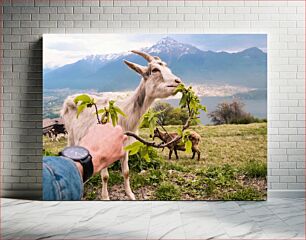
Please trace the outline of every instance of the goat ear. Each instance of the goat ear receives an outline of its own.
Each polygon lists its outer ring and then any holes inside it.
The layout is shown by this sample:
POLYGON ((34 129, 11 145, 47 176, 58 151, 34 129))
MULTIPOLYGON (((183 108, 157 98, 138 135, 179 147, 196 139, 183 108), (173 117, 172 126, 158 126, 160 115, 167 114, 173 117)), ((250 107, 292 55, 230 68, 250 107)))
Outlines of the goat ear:
POLYGON ((142 66, 135 63, 130 62, 126 60, 124 60, 124 63, 130 68, 138 73, 143 76, 145 76, 147 71, 147 67, 142 66))

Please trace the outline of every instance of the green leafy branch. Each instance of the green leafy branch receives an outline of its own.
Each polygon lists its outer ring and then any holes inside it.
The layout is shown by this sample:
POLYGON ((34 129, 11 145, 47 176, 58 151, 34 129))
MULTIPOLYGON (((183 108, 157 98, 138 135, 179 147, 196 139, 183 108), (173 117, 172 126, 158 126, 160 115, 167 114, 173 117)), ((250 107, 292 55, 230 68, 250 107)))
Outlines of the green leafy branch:
POLYGON ((115 105, 115 101, 111 100, 108 104, 108 107, 103 107, 102 109, 98 109, 95 99, 90 97, 86 94, 82 94, 74 98, 74 102, 77 106, 77 117, 79 117, 80 113, 84 111, 85 108, 91 108, 93 105, 95 109, 95 114, 99 125, 100 124, 105 124, 111 121, 114 127, 118 124, 119 117, 118 114, 123 115, 121 116, 126 117, 125 113, 117 106, 115 105))
POLYGON ((167 135, 171 138, 171 137, 165 128, 160 122, 158 118, 158 114, 159 115, 165 111, 158 111, 156 112, 151 109, 149 109, 148 112, 143 115, 140 121, 141 122, 139 126, 140 128, 146 126, 150 127, 149 128, 149 132, 151 136, 152 135, 154 134, 154 130, 158 124, 164 131, 165 131, 167 135))
MULTIPOLYGON (((129 151, 130 155, 138 154, 146 160, 150 162, 149 155, 150 147, 159 148, 164 148, 176 143, 177 145, 180 140, 185 146, 186 152, 191 152, 192 144, 189 138, 190 132, 185 130, 189 128, 191 120, 195 120, 199 124, 199 115, 201 110, 206 112, 206 106, 201 105, 199 97, 196 95, 191 86, 187 88, 181 83, 176 89, 175 94, 180 92, 182 96, 180 100, 179 105, 182 109, 187 108, 189 117, 188 118, 183 126, 177 129, 178 135, 166 143, 164 142, 159 143, 147 141, 147 140, 142 138, 133 132, 127 131, 124 133, 128 136, 135 138, 137 141, 125 147, 125 151, 129 151)), ((103 107, 102 109, 98 109, 95 99, 85 94, 83 94, 76 97, 74 101, 77 106, 77 118, 85 108, 90 108, 94 105, 96 118, 97 118, 98 124, 104 124, 111 121, 114 127, 118 124, 119 116, 127 117, 123 111, 119 107, 115 105, 115 101, 111 100, 108 104, 108 107, 103 107)), ((162 112, 155 112, 150 110, 142 116, 140 126, 148 126, 149 128, 150 134, 154 134, 154 130, 158 124, 163 128, 167 135, 171 137, 167 131, 158 120, 158 115, 162 112)))
MULTIPOLYGON (((199 116, 201 110, 206 112, 206 106, 201 105, 199 97, 196 95, 191 86, 187 88, 181 83, 177 88, 175 93, 181 92, 182 96, 179 105, 182 109, 187 107, 189 116, 187 120, 183 126, 177 130, 179 134, 170 141, 166 143, 160 142, 162 143, 150 142, 140 137, 136 134, 132 132, 125 132, 125 134, 134 138, 139 141, 132 144, 126 147, 125 149, 131 151, 129 155, 132 155, 142 151, 142 149, 146 146, 158 148, 164 148, 173 144, 177 144, 180 140, 185 146, 186 152, 191 153, 192 143, 189 138, 190 132, 184 130, 188 129, 192 120, 196 120, 197 123, 199 123, 199 119, 198 114, 199 116)), ((142 122, 140 126, 149 126, 150 133, 153 134, 155 128, 158 123, 157 115, 161 113, 159 112, 148 111, 142 118, 142 122)), ((169 136, 170 136, 163 126, 162 127, 169 136)))

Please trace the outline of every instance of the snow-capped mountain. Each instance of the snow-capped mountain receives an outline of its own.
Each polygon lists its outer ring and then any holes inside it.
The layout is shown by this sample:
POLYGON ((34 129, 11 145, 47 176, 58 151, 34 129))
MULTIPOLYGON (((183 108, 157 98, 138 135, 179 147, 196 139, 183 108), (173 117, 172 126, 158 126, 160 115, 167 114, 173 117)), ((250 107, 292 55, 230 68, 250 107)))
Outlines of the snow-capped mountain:
POLYGON ((180 57, 186 54, 195 54, 200 52, 202 51, 192 45, 181 43, 169 37, 165 37, 160 40, 155 44, 152 46, 148 48, 142 49, 145 51, 151 54, 173 54, 177 57, 180 57))
POLYGON ((127 52, 123 52, 121 53, 110 54, 98 55, 90 55, 86 56, 83 60, 90 62, 104 63, 107 62, 112 61, 118 58, 130 54, 127 52))
MULTIPOLYGON (((172 38, 167 37, 161 39, 156 43, 150 47, 145 48, 141 50, 159 57, 168 64, 173 73, 179 76, 186 83, 218 84, 224 83, 232 85, 237 85, 255 88, 266 88, 267 74, 267 55, 258 48, 250 48, 237 53, 203 51, 191 45, 179 42, 172 38)), ((137 74, 130 70, 123 62, 124 59, 143 65, 147 64, 144 59, 137 55, 127 52, 126 53, 102 55, 92 55, 80 60, 75 63, 64 66, 48 72, 44 72, 44 88, 54 89, 59 88, 84 89, 96 89, 100 91, 116 91, 133 89, 138 85, 140 78, 137 74)))

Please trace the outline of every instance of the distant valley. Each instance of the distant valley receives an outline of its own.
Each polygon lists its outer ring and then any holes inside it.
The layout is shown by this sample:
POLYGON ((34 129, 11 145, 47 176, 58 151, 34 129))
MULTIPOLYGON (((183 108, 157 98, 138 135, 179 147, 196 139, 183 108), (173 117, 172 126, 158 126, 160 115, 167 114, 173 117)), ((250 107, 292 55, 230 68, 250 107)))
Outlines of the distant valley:
MULTIPOLYGON (((109 92, 100 92, 94 89, 70 89, 67 88, 63 89, 44 89, 43 104, 43 108, 44 118, 55 118, 59 116, 59 113, 63 103, 67 96, 84 93, 92 94, 98 96, 117 101, 120 101, 125 99, 133 94, 133 91, 109 92)), ((254 100, 259 99, 265 101, 267 98, 266 93, 266 89, 258 89, 238 86, 222 85, 214 85, 192 84, 193 89, 199 97, 212 97, 216 99, 220 98, 221 99, 230 97, 233 98, 237 98, 244 102, 246 100, 254 100)), ((181 97, 179 93, 176 95, 167 99, 177 99, 181 97)))

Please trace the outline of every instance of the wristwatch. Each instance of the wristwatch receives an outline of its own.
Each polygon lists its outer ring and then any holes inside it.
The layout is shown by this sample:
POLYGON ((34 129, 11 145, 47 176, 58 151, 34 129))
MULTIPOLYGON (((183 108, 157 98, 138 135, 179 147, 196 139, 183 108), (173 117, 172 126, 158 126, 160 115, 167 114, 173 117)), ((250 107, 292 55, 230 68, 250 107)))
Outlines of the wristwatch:
POLYGON ((83 147, 77 146, 72 146, 64 148, 59 154, 61 155, 61 156, 69 158, 76 162, 78 162, 82 165, 83 169, 83 182, 86 182, 93 174, 93 168, 92 157, 87 149, 83 147))

